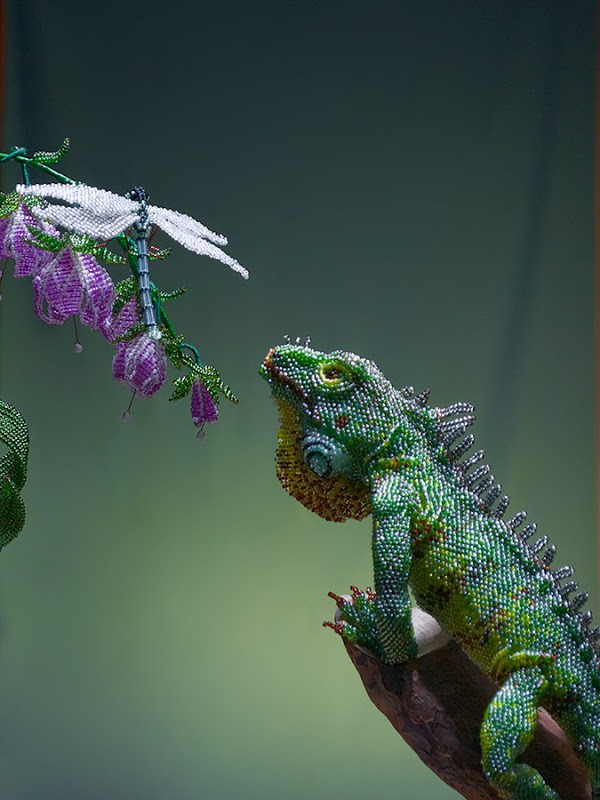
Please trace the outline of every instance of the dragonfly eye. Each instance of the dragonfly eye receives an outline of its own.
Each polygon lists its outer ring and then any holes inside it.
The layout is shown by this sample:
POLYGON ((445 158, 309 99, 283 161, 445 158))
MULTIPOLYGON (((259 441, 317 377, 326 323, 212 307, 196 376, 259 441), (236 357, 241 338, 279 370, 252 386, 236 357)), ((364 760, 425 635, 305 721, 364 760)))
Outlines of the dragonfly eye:
POLYGON ((149 196, 144 187, 136 186, 131 189, 126 195, 129 199, 138 202, 146 202, 149 200, 149 196))

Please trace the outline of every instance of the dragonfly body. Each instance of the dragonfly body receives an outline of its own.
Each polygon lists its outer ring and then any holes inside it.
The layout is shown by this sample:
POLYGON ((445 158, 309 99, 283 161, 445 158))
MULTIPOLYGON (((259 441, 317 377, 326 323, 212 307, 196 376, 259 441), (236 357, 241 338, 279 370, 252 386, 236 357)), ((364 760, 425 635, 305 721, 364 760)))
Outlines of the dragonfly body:
POLYGON ((161 339, 161 333, 158 327, 155 308, 151 296, 150 285, 148 249, 148 240, 150 232, 150 226, 148 218, 147 193, 143 187, 135 187, 126 195, 130 199, 138 202, 138 217, 132 226, 135 233, 135 241, 137 253, 137 282, 143 323, 144 323, 147 335, 156 340, 161 339))

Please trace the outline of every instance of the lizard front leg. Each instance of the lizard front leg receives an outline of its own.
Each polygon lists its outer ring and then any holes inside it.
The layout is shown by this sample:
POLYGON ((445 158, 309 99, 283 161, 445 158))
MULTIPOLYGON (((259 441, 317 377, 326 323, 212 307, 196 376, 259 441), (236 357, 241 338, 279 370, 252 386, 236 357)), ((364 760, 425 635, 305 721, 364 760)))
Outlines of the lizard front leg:
POLYGON ((331 626, 339 633, 355 643, 371 650, 383 661, 390 664, 403 662, 416 657, 417 647, 411 620, 411 605, 408 590, 408 577, 411 559, 410 518, 406 493, 399 474, 392 474, 375 479, 371 500, 373 523, 372 547, 375 585, 375 593, 368 590, 364 593, 352 588, 352 601, 333 595, 342 613, 343 622, 331 626))
POLYGON ((375 621, 382 649, 383 661, 391 664, 406 661, 416 657, 417 647, 411 620, 411 605, 408 590, 408 578, 411 559, 410 518, 406 493, 400 474, 393 474, 376 479, 372 496, 372 511, 373 523, 372 546, 375 587, 375 621))

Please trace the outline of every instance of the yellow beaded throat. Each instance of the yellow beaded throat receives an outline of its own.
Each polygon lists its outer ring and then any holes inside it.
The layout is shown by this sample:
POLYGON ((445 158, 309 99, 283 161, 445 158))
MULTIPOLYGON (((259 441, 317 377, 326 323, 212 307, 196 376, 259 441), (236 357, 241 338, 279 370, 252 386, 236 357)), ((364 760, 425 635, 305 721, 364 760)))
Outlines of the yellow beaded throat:
POLYGON ((277 477, 286 491, 310 510, 327 520, 341 522, 350 519, 361 520, 371 513, 370 501, 368 488, 343 476, 327 478, 320 477, 310 470, 303 458, 300 442, 301 438, 301 428, 298 412, 289 404, 277 397, 276 402, 278 407, 280 422, 276 460, 277 477))

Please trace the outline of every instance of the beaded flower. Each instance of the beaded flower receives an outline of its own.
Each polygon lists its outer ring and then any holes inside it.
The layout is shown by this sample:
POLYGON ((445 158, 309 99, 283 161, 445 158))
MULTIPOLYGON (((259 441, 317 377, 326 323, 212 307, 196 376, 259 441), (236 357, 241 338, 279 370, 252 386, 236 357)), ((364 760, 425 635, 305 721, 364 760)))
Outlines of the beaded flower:
MULTIPOLYGON (((196 348, 177 333, 165 309, 165 303, 181 296, 185 290, 161 291, 150 277, 150 262, 166 258, 171 251, 158 249, 150 244, 155 228, 159 228, 187 249, 220 261, 247 278, 249 272, 221 248, 228 240, 186 214, 150 204, 144 187, 135 186, 125 196, 73 181, 52 167, 68 152, 69 144, 66 139, 57 151, 29 154, 21 147, 0 155, 0 163, 12 160, 21 165, 23 180, 13 193, 0 196, 0 258, 14 259, 15 276, 32 276, 35 314, 44 322, 61 325, 70 317, 93 330, 98 329, 116 349, 112 365, 113 378, 127 385, 137 396, 150 397, 165 383, 167 361, 188 373, 175 380, 171 401, 190 395, 193 421, 197 428, 216 420, 218 399, 221 394, 236 404, 236 398, 220 377, 216 368, 203 365, 196 348), (129 267, 132 275, 115 284, 108 271, 101 263, 129 267), (31 183, 28 173, 33 168, 49 175, 56 183, 31 183)), ((74 350, 81 353, 82 347, 76 334, 74 350)))
POLYGON ((164 349, 160 343, 145 333, 141 333, 134 339, 117 343, 112 365, 113 377, 128 386, 137 395, 144 397, 150 397, 160 389, 166 378, 166 357, 164 349))
POLYGON ((25 203, 14 194, 9 197, 11 202, 5 203, 5 216, 0 216, 0 259, 14 259, 14 277, 23 277, 37 274, 39 270, 50 258, 49 253, 36 247, 32 240, 31 229, 43 232, 50 236, 57 236, 57 231, 53 226, 35 216, 25 203))
POLYGON ((77 316, 82 324, 87 325, 92 329, 106 330, 110 322, 115 293, 113 282, 108 273, 91 254, 77 252, 67 245, 43 264, 33 279, 34 301, 34 311, 41 320, 50 324, 62 324, 70 316, 77 316))

